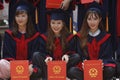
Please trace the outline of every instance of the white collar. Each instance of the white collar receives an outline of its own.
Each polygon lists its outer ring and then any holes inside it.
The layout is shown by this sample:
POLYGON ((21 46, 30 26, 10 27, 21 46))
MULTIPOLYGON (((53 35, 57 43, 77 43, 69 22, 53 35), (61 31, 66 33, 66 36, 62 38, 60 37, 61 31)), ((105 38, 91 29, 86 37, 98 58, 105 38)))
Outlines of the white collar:
POLYGON ((89 30, 89 35, 93 37, 98 36, 100 33, 101 32, 99 28, 98 30, 93 33, 90 31, 89 30))

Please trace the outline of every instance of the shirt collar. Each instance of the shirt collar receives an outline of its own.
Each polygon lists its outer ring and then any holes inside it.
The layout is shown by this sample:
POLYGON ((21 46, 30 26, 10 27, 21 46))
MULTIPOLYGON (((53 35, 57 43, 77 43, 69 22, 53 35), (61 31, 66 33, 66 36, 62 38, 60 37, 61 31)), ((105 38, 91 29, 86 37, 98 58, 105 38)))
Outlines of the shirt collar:
POLYGON ((89 35, 93 37, 98 36, 100 33, 101 32, 99 28, 97 31, 93 33, 90 31, 89 30, 89 35))

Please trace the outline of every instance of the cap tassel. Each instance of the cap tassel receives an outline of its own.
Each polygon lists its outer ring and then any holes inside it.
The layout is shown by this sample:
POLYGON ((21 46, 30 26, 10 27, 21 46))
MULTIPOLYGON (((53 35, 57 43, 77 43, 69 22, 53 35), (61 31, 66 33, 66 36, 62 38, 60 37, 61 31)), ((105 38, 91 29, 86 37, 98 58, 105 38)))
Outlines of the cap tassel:
POLYGON ((72 23, 72 17, 70 17, 70 24, 69 22, 70 26, 69 30, 70 28, 70 32, 74 33, 73 32, 73 28, 72 23))
POLYGON ((109 31, 108 20, 108 15, 106 15, 106 31, 108 32, 109 31))
POLYGON ((36 7, 35 12, 35 18, 36 20, 35 19, 37 25, 38 23, 38 9, 36 7))

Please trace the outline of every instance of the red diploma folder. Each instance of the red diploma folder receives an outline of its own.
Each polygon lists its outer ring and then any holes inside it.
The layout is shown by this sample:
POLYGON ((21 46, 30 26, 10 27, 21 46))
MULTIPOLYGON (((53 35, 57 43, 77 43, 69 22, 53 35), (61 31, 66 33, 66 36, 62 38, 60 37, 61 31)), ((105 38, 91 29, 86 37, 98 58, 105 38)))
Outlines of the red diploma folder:
POLYGON ((60 8, 61 2, 64 0, 46 0, 46 8, 60 8))
POLYGON ((95 0, 81 0, 81 4, 84 4, 93 2, 95 0))
POLYGON ((103 72, 102 67, 102 60, 88 60, 84 61, 84 80, 103 80, 102 75, 103 77, 102 72, 103 72))
POLYGON ((66 80, 66 62, 62 61, 52 61, 48 62, 47 66, 48 68, 48 80, 66 80))
POLYGON ((10 61, 10 65, 11 75, 11 80, 29 80, 29 73, 28 66, 29 62, 26 60, 17 60, 13 61, 10 61))

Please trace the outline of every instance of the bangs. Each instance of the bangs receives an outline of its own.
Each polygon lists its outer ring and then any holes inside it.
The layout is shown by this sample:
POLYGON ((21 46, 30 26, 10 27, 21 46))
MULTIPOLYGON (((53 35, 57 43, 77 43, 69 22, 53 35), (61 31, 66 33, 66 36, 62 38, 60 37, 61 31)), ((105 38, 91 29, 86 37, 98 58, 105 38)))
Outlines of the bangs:
POLYGON ((100 17, 97 12, 93 11, 89 11, 88 14, 89 19, 90 18, 94 18, 98 19, 100 17))
POLYGON ((22 13, 27 13, 27 11, 25 10, 17 10, 15 15, 24 14, 22 13))

